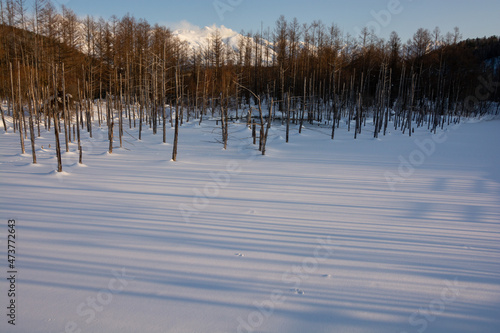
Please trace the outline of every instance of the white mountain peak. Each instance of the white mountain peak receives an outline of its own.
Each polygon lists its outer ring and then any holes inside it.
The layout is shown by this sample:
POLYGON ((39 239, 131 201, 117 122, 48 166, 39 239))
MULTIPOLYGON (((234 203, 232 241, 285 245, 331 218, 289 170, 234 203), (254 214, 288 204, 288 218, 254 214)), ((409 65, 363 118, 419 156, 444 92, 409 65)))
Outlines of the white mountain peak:
MULTIPOLYGON (((196 51, 200 49, 206 49, 209 47, 215 33, 218 31, 223 43, 229 47, 234 52, 238 52, 243 38, 245 45, 250 45, 251 58, 254 59, 256 46, 254 39, 243 35, 223 25, 219 26, 214 24, 210 26, 206 26, 202 28, 185 21, 173 26, 173 35, 178 37, 180 41, 187 42, 191 50, 196 51)), ((258 46, 257 47, 263 58, 263 63, 269 63, 274 55, 271 42, 261 40, 262 45, 258 46)))
POLYGON ((203 28, 184 22, 173 31, 173 34, 178 37, 181 41, 185 41, 191 46, 195 48, 199 47, 203 47, 207 46, 210 40, 215 33, 219 31, 221 37, 224 43, 229 44, 233 47, 232 43, 237 44, 238 39, 243 36, 231 29, 224 26, 225 25, 218 26, 214 25, 210 26, 206 26, 203 28))

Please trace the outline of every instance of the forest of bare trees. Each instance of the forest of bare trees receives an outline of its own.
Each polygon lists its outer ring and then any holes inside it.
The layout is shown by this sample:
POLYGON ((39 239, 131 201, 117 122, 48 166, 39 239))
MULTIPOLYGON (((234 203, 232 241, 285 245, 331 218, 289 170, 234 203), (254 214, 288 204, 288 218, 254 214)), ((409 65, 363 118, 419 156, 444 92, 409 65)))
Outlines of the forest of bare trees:
POLYGON ((274 120, 287 123, 287 142, 290 125, 318 124, 330 128, 332 140, 341 121, 345 121, 354 138, 360 134, 368 119, 372 120, 374 137, 385 134, 389 126, 411 135, 414 128, 424 126, 435 132, 446 124, 459 121, 461 117, 477 116, 491 111, 498 112, 500 71, 499 66, 500 42, 498 37, 462 41, 458 28, 448 33, 420 29, 405 43, 394 31, 388 40, 381 39, 365 28, 358 37, 345 34, 335 25, 327 26, 321 22, 306 24, 280 17, 273 28, 243 34, 236 49, 228 46, 217 31, 211 36, 207 46, 194 49, 174 36, 170 29, 127 15, 121 18, 99 19, 89 16, 81 19, 68 7, 58 9, 48 0, 34 0, 34 6, 27 8, 24 0, 0 0, 0 98, 6 107, 1 109, 3 130, 8 131, 4 117, 12 117, 14 131, 19 133, 22 152, 26 150, 24 141, 30 141, 34 164, 36 160, 35 146, 42 129, 53 132, 61 172, 61 150, 69 150, 69 142, 78 142, 81 163, 82 159, 80 132, 85 130, 92 138, 93 126, 107 127, 110 151, 121 142, 125 128, 136 128, 139 141, 146 126, 166 142, 166 132, 172 128, 175 132, 172 159, 176 160, 179 128, 186 122, 216 119, 221 130, 224 147, 228 145, 228 122, 243 118, 253 129, 255 142, 259 139, 259 150, 265 155, 267 134, 274 120))

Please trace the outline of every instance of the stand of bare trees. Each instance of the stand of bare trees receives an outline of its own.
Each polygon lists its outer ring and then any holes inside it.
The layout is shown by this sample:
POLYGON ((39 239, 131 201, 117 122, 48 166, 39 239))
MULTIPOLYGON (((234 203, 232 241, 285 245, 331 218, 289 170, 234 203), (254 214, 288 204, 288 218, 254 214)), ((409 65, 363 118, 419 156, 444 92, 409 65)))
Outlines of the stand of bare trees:
POLYGON ((259 130, 259 150, 265 155, 268 131, 276 119, 286 124, 286 141, 289 141, 290 125, 297 125, 300 133, 305 123, 329 126, 332 140, 344 120, 355 139, 361 134, 369 118, 374 137, 385 135, 391 123, 394 128, 411 135, 416 127, 426 126, 433 132, 464 117, 479 115, 491 110, 491 103, 499 100, 498 82, 500 78, 500 43, 498 37, 462 41, 459 30, 444 34, 437 28, 432 31, 420 29, 405 44, 394 31, 387 42, 365 29, 357 36, 344 35, 336 25, 326 26, 320 21, 301 25, 296 18, 290 21, 280 16, 274 28, 242 35, 235 50, 225 44, 219 31, 215 32, 205 46, 193 49, 176 38, 169 29, 127 16, 107 20, 90 17, 79 19, 72 10, 64 6, 59 10, 48 0, 35 0, 32 8, 26 8, 24 0, 0 0, 0 99, 6 103, 0 108, 4 131, 9 131, 5 118, 12 119, 12 130, 19 132, 22 154, 29 131, 33 160, 36 164, 36 137, 40 135, 40 128, 54 130, 58 160, 58 170, 62 171, 60 136, 64 136, 65 150, 76 138, 82 164, 81 131, 87 131, 92 138, 93 126, 108 125, 109 154, 116 145, 123 146, 123 137, 128 129, 136 128, 139 141, 146 125, 155 133, 162 131, 162 140, 166 143, 169 127, 175 128, 172 160, 176 161, 180 127, 195 118, 200 123, 208 117, 220 123, 221 142, 226 149, 230 136, 230 122, 246 116, 248 124, 253 130, 254 144, 259 130))

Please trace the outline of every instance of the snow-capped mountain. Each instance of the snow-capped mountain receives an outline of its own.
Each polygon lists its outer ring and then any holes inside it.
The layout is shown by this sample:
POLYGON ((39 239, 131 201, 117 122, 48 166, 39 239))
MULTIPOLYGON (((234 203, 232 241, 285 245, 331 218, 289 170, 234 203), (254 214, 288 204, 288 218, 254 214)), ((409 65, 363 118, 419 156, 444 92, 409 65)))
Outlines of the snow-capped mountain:
POLYGON ((189 26, 185 28, 178 29, 173 31, 173 34, 178 37, 182 41, 186 41, 193 48, 200 48, 198 47, 206 48, 209 44, 212 37, 216 32, 218 30, 223 41, 227 45, 236 50, 238 49, 238 45, 240 38, 245 38, 244 36, 236 32, 231 29, 224 26, 218 27, 214 25, 213 26, 201 28, 194 26, 189 26))
POLYGON ((264 40, 261 41, 261 45, 257 46, 254 39, 250 38, 222 25, 218 28, 216 25, 208 26, 201 28, 190 24, 186 22, 173 31, 173 35, 177 37, 182 41, 187 43, 192 51, 204 50, 208 49, 213 38, 217 31, 218 31, 224 44, 232 50, 236 54, 240 52, 240 47, 243 45, 247 45, 250 43, 252 53, 251 58, 255 59, 256 48, 262 54, 263 62, 271 62, 274 55, 271 42, 264 40), (270 58, 266 60, 266 55, 270 58))

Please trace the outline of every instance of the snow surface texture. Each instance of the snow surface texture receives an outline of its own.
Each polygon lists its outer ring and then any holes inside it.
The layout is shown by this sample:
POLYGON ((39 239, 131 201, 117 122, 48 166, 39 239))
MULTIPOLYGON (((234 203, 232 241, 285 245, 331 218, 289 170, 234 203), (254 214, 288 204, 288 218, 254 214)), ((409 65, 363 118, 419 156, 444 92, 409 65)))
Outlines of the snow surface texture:
MULTIPOLYGON (((284 126, 272 127, 266 157, 257 155, 251 143, 251 132, 241 123, 230 124, 229 150, 223 151, 214 122, 206 121, 200 126, 189 123, 181 127, 178 162, 170 162, 171 147, 147 129, 139 142, 135 130, 127 130, 125 147, 107 155, 107 130, 94 128, 94 139, 84 136, 84 166, 78 165, 75 143, 63 157, 64 174, 57 174, 52 132, 37 140, 38 165, 31 165, 31 155, 20 155, 18 133, 0 134, 0 199, 2 222, 0 226, 1 271, 0 294, 0 332, 35 333, 58 332, 298 332, 498 332, 500 325, 500 212, 500 120, 470 122, 436 137, 420 127, 411 139, 396 131, 375 141, 368 125, 357 141, 344 129, 337 131, 335 142, 329 139, 329 129, 308 125, 300 136, 293 127, 290 144, 284 143, 284 126), (14 218, 17 224, 17 315, 15 328, 7 323, 7 220, 14 218)), ((172 142, 172 130, 168 128, 168 141, 172 142)))

